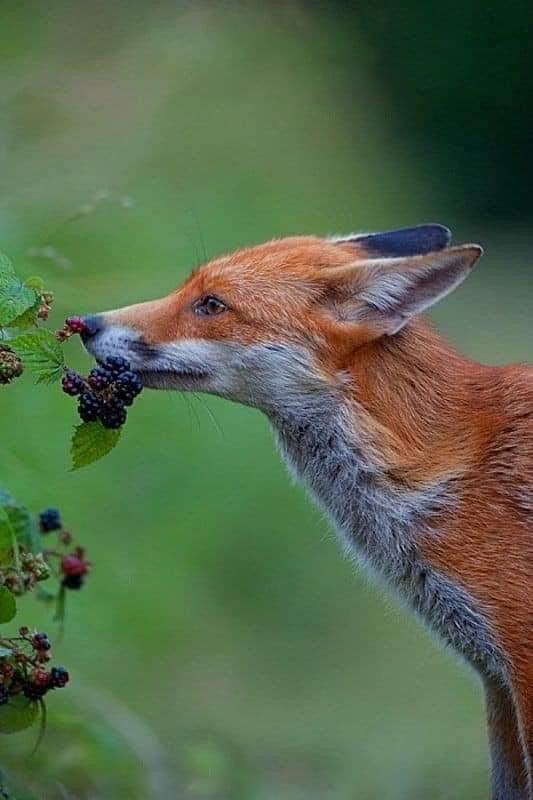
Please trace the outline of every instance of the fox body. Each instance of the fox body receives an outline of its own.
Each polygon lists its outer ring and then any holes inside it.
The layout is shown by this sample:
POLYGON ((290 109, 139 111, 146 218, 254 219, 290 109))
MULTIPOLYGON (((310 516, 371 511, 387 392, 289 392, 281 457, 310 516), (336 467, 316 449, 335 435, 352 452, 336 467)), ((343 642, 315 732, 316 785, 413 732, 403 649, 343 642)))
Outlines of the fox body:
POLYGON ((450 246, 449 230, 440 225, 424 225, 392 232, 333 238, 292 237, 237 251, 200 267, 170 296, 87 318, 86 347, 99 361, 117 353, 127 358, 148 387, 209 392, 260 409, 268 416, 286 463, 330 518, 346 550, 388 581, 412 609, 447 643, 453 646, 479 673, 485 686, 492 764, 492 795, 495 800, 532 799, 533 705, 533 368, 525 366, 487 367, 459 355, 419 314, 461 283, 483 251, 478 245, 450 246))

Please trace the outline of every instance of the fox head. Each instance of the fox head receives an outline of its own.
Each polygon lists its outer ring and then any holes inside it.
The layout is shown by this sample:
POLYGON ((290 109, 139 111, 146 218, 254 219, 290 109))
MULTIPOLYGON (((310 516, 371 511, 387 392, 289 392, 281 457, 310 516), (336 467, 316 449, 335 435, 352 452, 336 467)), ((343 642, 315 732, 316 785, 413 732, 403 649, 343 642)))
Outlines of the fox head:
POLYGON ((125 356, 147 387, 211 393, 272 412, 294 406, 314 404, 342 388, 355 350, 398 335, 414 317, 449 293, 464 280, 483 251, 478 245, 449 246, 450 233, 444 226, 429 224, 395 231, 324 239, 310 236, 290 237, 243 249, 217 258, 195 270, 183 284, 166 297, 85 318, 87 330, 83 338, 87 350, 100 361, 111 355, 125 356))

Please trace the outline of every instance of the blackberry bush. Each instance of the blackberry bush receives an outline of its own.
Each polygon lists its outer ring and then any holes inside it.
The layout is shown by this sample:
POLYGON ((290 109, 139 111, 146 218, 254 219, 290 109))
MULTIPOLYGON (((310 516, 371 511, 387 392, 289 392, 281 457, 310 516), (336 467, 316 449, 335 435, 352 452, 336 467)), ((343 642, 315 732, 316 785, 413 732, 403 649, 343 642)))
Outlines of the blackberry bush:
MULTIPOLYGON (((15 634, 4 627, 16 621, 19 598, 31 593, 37 598, 55 606, 55 619, 63 625, 67 597, 72 589, 78 591, 86 584, 91 566, 82 547, 74 542, 72 533, 64 528, 61 512, 52 505, 35 516, 0 485, 0 733, 13 733, 28 727, 37 720, 40 712, 42 726, 45 718, 45 699, 50 693, 67 685, 70 675, 64 667, 54 664, 51 641, 46 633, 22 625, 15 634)), ((59 331, 53 332, 44 327, 53 307, 53 294, 45 289, 40 278, 21 279, 7 258, 0 253, 0 392, 11 391, 11 384, 26 372, 32 373, 39 383, 61 382, 63 392, 77 398, 90 420, 97 420, 105 399, 88 394, 94 391, 80 375, 66 366, 63 346, 71 337, 85 332, 85 324, 80 317, 69 317, 59 331)), ((116 441, 116 431, 110 431, 107 440, 102 441, 103 423, 92 421, 78 427, 75 436, 84 440, 84 453, 74 448, 76 467, 89 463, 109 451, 116 441)), ((109 372, 115 378, 124 370, 118 362, 109 372)), ((110 378, 94 386, 100 392, 111 384, 110 378)))

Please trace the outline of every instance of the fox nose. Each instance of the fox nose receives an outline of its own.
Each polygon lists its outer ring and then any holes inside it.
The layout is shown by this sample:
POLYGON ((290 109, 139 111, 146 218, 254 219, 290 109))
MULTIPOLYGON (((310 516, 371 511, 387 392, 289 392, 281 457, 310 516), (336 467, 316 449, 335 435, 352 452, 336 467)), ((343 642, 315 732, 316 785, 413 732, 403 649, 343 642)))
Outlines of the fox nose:
POLYGON ((84 327, 81 333, 81 338, 85 341, 93 337, 103 329, 103 318, 99 315, 91 315, 89 316, 82 317, 82 320, 84 327))

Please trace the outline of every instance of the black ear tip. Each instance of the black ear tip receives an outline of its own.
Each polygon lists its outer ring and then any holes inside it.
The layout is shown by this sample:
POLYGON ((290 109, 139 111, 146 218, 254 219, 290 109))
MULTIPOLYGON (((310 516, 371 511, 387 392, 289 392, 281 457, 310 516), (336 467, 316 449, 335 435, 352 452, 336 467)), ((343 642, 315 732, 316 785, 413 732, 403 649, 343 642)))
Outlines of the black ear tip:
POLYGON ((450 244, 452 237, 451 231, 448 227, 438 223, 427 223, 429 224, 418 226, 422 228, 430 229, 436 241, 440 243, 442 249, 450 244))
POLYGON ((444 249, 450 245, 452 237, 451 231, 448 227, 438 223, 430 223, 418 226, 418 227, 425 230, 428 240, 432 240, 435 245, 435 250, 444 249))
POLYGON ((428 223, 394 230, 370 234, 363 234, 350 239, 356 244, 365 247, 371 256, 396 257, 406 257, 425 254, 431 252, 442 250, 449 246, 451 239, 451 232, 447 227, 436 223, 428 223))

